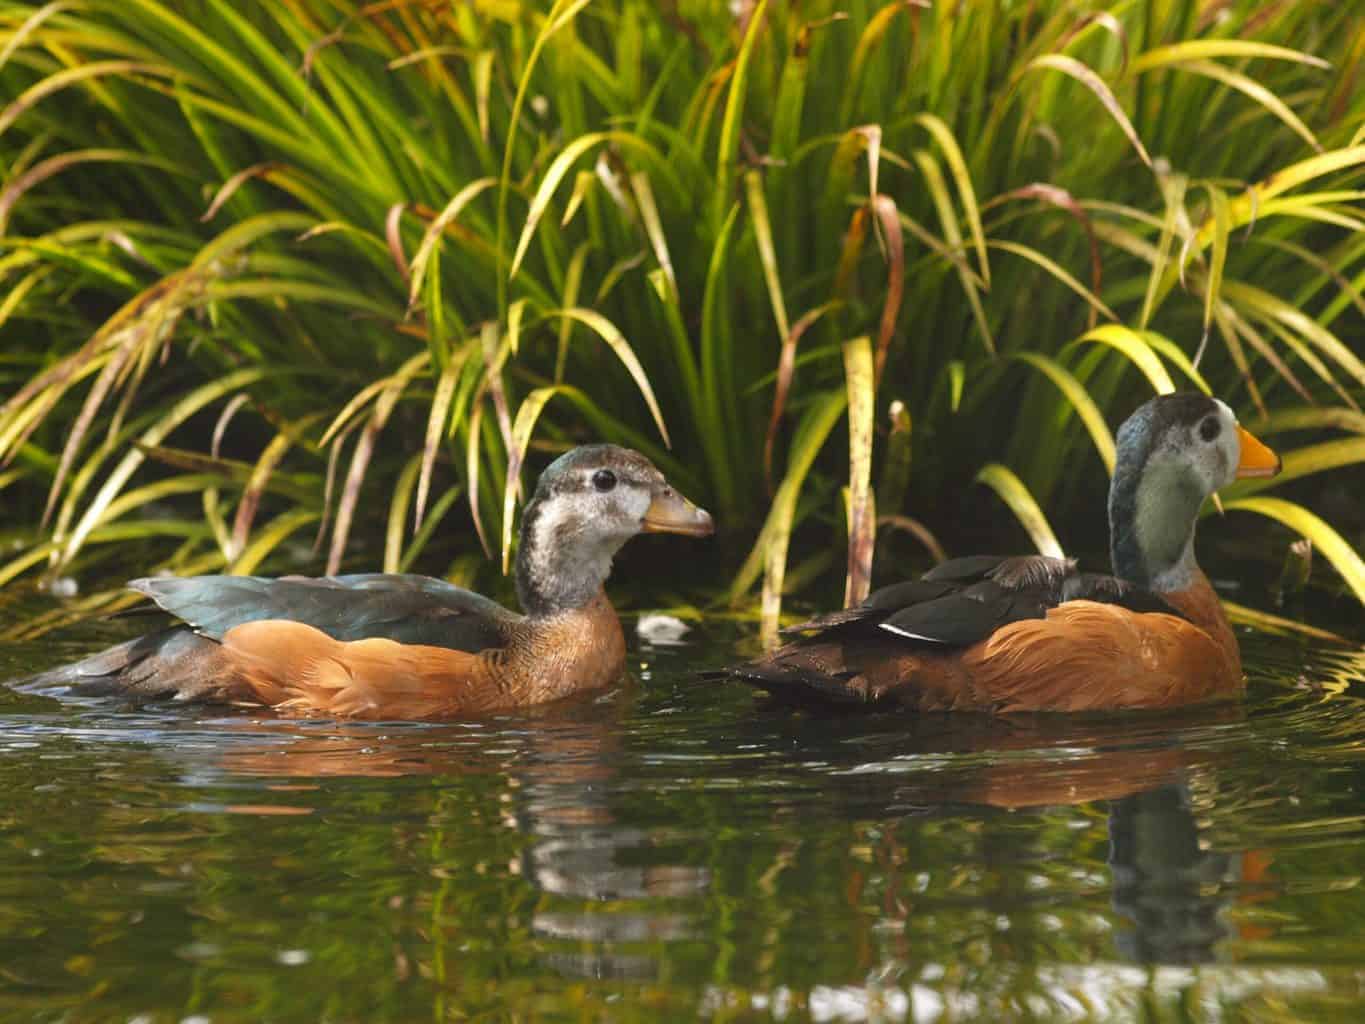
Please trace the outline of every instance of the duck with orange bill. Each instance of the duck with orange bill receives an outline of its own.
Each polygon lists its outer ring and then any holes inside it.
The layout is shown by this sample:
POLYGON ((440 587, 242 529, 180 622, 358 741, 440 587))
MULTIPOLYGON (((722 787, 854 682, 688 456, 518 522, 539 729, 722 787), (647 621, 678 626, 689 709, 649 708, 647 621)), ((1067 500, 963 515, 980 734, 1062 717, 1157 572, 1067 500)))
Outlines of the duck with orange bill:
POLYGON ((1245 689, 1238 644, 1214 590, 1195 561, 1195 522, 1205 499, 1238 477, 1273 477, 1281 467, 1277 456, 1241 426, 1227 404, 1202 394, 1172 394, 1152 398, 1121 425, 1108 502, 1112 574, 1081 572, 1073 559, 1038 556, 972 556, 947 561, 920 578, 877 589, 858 607, 826 614, 792 628, 801 637, 767 655, 717 672, 780 695, 841 704, 896 704, 923 711, 1068 712, 1169 708, 1237 697, 1245 689))

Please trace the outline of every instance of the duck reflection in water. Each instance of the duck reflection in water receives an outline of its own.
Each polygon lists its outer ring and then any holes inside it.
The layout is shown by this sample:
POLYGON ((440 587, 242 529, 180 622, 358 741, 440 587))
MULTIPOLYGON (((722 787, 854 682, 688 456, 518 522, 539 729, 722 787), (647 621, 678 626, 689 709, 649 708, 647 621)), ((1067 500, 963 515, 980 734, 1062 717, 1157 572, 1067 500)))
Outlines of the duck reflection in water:
POLYGON ((1232 926, 1225 917, 1233 902, 1246 904, 1263 897, 1268 856, 1253 850, 1237 854, 1210 849, 1195 820, 1190 787, 1174 783, 1114 800, 1109 813, 1110 865, 1113 886, 1112 907, 1132 925, 1115 933, 1119 955, 1134 962, 1157 964, 1195 964, 1215 961, 1217 944, 1229 938, 1262 938, 1262 930, 1254 925, 1232 926))
MULTIPOLYGON (((825 783, 845 816, 861 820, 896 817, 980 821, 971 860, 995 872, 997 883, 983 883, 982 903, 995 914, 1028 916, 1046 906, 1060 910, 1076 896, 1065 884, 1034 889, 1021 881, 1040 863, 1055 865, 1069 855, 1047 845, 1043 830, 1049 809, 1098 803, 1107 809, 1110 908, 1121 919, 1113 929, 1116 956, 1138 964, 1188 965, 1217 961, 1221 941, 1265 939, 1269 931, 1260 925, 1234 922, 1249 905, 1273 897, 1269 854, 1258 850, 1229 850, 1217 841, 1209 819, 1222 784, 1222 754, 1207 742, 1217 731, 1245 720, 1245 709, 1237 705, 1131 717, 920 715, 866 716, 895 724, 896 737, 856 724, 859 719, 792 716, 788 705, 774 701, 770 707, 782 713, 756 717, 776 745, 802 749, 812 728, 854 753, 845 761, 826 762, 825 783), (1039 814, 1039 827, 1021 848, 1021 822, 1012 812, 1039 814)), ((909 933, 912 916, 939 912, 943 898, 960 910, 952 892, 899 900, 909 933)), ((912 844, 928 832, 918 829, 881 829, 882 842, 912 844)), ((883 862, 919 866, 912 845, 883 852, 883 862)), ((909 943, 894 955, 915 958, 909 943)))
MULTIPOLYGON (((547 965, 568 976, 649 980, 659 973, 656 960, 624 951, 642 944, 690 939, 695 931, 687 915, 650 909, 659 903, 703 895, 711 879, 707 868, 666 861, 649 829, 622 824, 612 808, 620 789, 623 719, 636 696, 620 689, 607 696, 533 708, 477 724, 388 726, 340 722, 321 727, 263 716, 238 719, 246 733, 220 760, 221 769, 235 774, 300 780, 342 777, 493 776, 502 780, 495 793, 501 809, 489 816, 525 839, 508 870, 555 899, 538 901, 530 928, 546 947, 540 956, 547 965)), ((474 864, 458 863, 442 866, 443 874, 459 876, 474 870, 474 864)))
MULTIPOLYGON (((771 751, 764 774, 804 775, 798 798, 775 792, 768 825, 800 842, 814 801, 840 818, 874 824, 901 864, 914 860, 918 821, 927 818, 982 823, 973 860, 995 870, 1002 884, 978 895, 984 909, 1013 917, 1092 898, 1065 887, 1030 891, 1022 881, 1038 862, 1056 865, 1067 853, 1048 846, 1041 825, 1019 849, 1021 818, 1000 813, 1108 802, 1108 904, 1120 920, 1114 928, 1114 955, 1136 963, 1191 964, 1215 960, 1221 940, 1238 937, 1224 913, 1236 903, 1256 898, 1264 866, 1259 854, 1214 850, 1198 810, 1217 784, 1219 755, 1194 739, 1242 717, 1240 706, 1169 716, 1083 721, 1044 716, 1005 720, 980 716, 898 716, 894 732, 885 719, 837 720, 761 714, 734 723, 736 747, 771 751), (819 749, 820 767, 791 762, 791 750, 819 749)), ((563 975, 650 981, 663 974, 659 946, 704 939, 702 918, 714 897, 743 898, 738 890, 708 895, 717 884, 730 891, 740 881, 691 863, 673 833, 641 823, 641 799, 656 801, 629 746, 639 694, 623 691, 606 698, 520 713, 477 726, 306 725, 273 719, 241 719, 251 732, 222 757, 221 767, 235 774, 320 779, 332 776, 494 776, 496 809, 478 819, 501 824, 523 838, 509 870, 544 894, 528 912, 539 959, 563 975)), ((901 880, 892 900, 909 936, 917 914, 934 913, 936 895, 912 897, 901 880)), ((450 878, 468 874, 472 864, 446 862, 442 869, 450 878)), ((914 960, 912 943, 890 953, 894 960, 914 960)))

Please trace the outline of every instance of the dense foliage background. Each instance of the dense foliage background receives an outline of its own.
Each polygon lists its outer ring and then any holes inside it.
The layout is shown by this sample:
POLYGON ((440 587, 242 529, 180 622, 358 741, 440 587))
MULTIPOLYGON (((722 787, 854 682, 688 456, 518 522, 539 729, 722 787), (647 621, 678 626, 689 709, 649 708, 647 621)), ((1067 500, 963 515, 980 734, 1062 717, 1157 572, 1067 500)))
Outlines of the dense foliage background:
MULTIPOLYGON (((1316 542, 1315 584, 1365 599, 1361 463, 1365 461, 1365 203, 1365 16, 1356 4, 1163 0, 1115 3, 913 0, 889 3, 648 0, 289 2, 61 0, 44 5, 0 3, 0 495, 0 585, 90 573, 132 539, 151 544, 148 569, 183 572, 415 567, 490 587, 500 540, 505 561, 523 459, 603 437, 638 447, 719 518, 723 533, 704 577, 741 607, 756 590, 771 624, 783 593, 848 569, 848 594, 863 590, 876 530, 896 572, 1001 529, 1011 508, 1041 549, 1058 547, 1044 509, 1069 547, 1103 551, 1102 500, 1117 422, 1154 389, 1211 388, 1285 455, 1286 474, 1229 493, 1229 536, 1266 516, 1290 529, 1259 532, 1254 552, 1275 569, 1296 532, 1316 542)), ((21 626, 29 633, 126 599, 108 591, 21 626)))

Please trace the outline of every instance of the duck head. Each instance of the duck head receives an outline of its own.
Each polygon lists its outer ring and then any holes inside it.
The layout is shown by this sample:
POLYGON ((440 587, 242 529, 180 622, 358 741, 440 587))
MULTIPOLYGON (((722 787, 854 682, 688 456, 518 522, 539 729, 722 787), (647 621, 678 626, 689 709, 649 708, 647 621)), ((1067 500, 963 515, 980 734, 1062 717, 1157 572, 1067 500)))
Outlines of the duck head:
POLYGON ((1109 495, 1110 544, 1114 575, 1158 592, 1183 590, 1192 583, 1196 565, 1193 549, 1195 523, 1202 504, 1215 491, 1240 477, 1268 477, 1280 472, 1280 458, 1239 425, 1231 409, 1221 401, 1194 392, 1159 396, 1146 402, 1120 426, 1117 436, 1116 464, 1109 495))
POLYGON ((578 447, 557 459, 542 473, 532 498, 524 510, 516 563, 516 586, 522 608, 529 615, 545 615, 582 606, 594 598, 609 576, 613 557, 629 539, 642 532, 668 532, 701 537, 715 532, 712 517, 675 491, 648 458, 631 449, 605 444, 578 447))

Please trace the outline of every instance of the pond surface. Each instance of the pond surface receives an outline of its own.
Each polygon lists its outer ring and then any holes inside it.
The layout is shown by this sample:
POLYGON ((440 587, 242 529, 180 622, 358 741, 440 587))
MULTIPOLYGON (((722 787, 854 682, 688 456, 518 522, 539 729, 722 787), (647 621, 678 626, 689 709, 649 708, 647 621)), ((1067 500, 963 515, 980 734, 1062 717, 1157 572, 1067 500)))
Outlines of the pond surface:
MULTIPOLYGON (((720 624, 692 632, 685 647, 633 646, 634 684, 578 706, 469 724, 363 725, 287 720, 212 709, 0 693, 0 1020, 86 1022, 566 1020, 1361 1020, 1365 1010, 1365 659, 1357 650, 1305 649, 1298 640, 1249 634, 1243 644, 1252 688, 1246 705, 1173 717, 999 722, 883 713, 829 718, 771 709, 742 686, 699 681, 692 671, 732 659, 739 631, 720 624)), ((0 647, 0 679, 86 654, 130 631, 97 624, 36 644, 0 647)))

